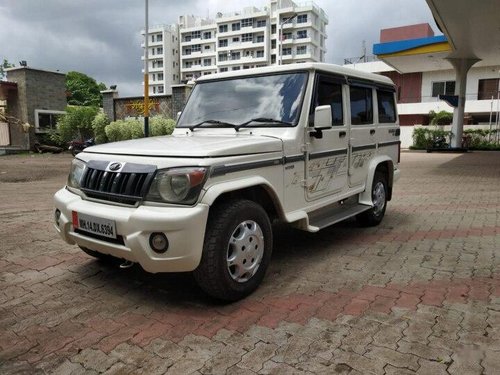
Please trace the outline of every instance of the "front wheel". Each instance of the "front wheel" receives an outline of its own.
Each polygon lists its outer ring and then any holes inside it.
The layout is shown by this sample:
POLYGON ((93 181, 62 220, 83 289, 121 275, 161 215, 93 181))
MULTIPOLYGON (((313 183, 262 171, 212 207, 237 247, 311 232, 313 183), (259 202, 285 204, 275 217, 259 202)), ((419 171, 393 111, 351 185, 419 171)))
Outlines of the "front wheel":
POLYGON ((207 293, 216 298, 229 301, 236 301, 252 293, 259 285, 263 279, 271 258, 272 248, 272 230, 270 221, 264 209, 255 202, 247 200, 233 200, 214 206, 211 210, 208 221, 202 257, 200 264, 194 272, 194 276, 199 286, 207 293))
POLYGON ((387 205, 387 181, 386 177, 383 173, 379 172, 375 172, 374 178, 372 186, 372 197, 373 207, 370 209, 356 216, 358 223, 363 226, 375 226, 379 224, 382 220, 385 214, 386 209, 387 205))

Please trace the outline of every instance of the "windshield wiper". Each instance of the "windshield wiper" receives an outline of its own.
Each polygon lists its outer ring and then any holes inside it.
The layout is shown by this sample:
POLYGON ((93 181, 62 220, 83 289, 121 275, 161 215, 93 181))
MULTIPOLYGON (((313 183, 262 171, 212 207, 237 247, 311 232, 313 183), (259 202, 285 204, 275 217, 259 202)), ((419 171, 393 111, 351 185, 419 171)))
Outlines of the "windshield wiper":
POLYGON ((266 123, 276 123, 285 125, 289 126, 293 126, 293 124, 289 122, 277 119, 261 117, 257 118, 254 118, 235 126, 235 130, 237 131, 241 128, 246 126, 253 122, 266 123))
POLYGON ((199 127, 205 124, 211 124, 224 125, 232 127, 236 129, 237 125, 221 121, 217 120, 204 120, 196 124, 189 126, 190 131, 193 131, 194 129, 199 127))

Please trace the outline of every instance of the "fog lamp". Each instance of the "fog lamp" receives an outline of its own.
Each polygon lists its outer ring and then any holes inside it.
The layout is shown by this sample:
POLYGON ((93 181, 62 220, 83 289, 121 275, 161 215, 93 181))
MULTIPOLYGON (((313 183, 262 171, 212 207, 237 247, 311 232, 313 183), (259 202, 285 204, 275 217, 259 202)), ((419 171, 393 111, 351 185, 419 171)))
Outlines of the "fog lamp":
POLYGON ((167 238, 165 234, 163 233, 153 233, 150 235, 149 242, 150 246, 152 250, 158 253, 163 253, 167 251, 169 246, 169 243, 167 238))

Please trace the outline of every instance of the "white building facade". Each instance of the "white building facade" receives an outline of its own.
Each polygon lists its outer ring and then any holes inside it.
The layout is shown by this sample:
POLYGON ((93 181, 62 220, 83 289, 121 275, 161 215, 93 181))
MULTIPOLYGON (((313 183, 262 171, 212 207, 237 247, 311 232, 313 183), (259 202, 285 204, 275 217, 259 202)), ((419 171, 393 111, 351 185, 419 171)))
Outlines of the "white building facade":
POLYGON ((163 61, 162 82, 157 77, 150 75, 150 95, 162 95, 171 93, 170 85, 188 81, 204 75, 233 70, 247 69, 271 65, 304 62, 325 62, 328 17, 323 10, 312 2, 296 3, 290 0, 270 0, 269 5, 261 9, 254 7, 246 7, 242 11, 229 13, 217 13, 215 19, 203 18, 191 16, 181 16, 177 25, 149 29, 151 53, 148 59, 151 74, 160 73, 153 68, 154 61, 163 61), (151 42, 159 32, 163 33, 163 50, 158 50, 158 45, 152 46, 151 42), (179 42, 174 45, 174 38, 179 42), (170 38, 164 34, 169 33, 170 38))
MULTIPOLYGON (((158 25, 149 28, 148 36, 148 56, 147 60, 149 73, 149 93, 151 96, 158 95, 172 95, 171 86, 180 82, 179 48, 178 25, 158 25)), ((144 53, 141 59, 144 65, 144 53)), ((145 48, 145 43, 143 42, 141 47, 145 48)), ((142 35, 145 34, 143 29, 142 35)), ((142 71, 144 74, 144 67, 142 71)))

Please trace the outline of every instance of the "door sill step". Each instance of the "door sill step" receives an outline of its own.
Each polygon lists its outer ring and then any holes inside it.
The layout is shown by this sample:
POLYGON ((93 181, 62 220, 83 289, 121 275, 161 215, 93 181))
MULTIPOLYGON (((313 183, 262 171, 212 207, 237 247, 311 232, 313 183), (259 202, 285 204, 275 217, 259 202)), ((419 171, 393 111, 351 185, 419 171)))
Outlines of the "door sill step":
POLYGON ((319 230, 329 226, 337 223, 346 219, 357 215, 372 208, 372 206, 357 203, 349 205, 341 205, 337 203, 326 207, 309 214, 309 226, 313 229, 319 230))

